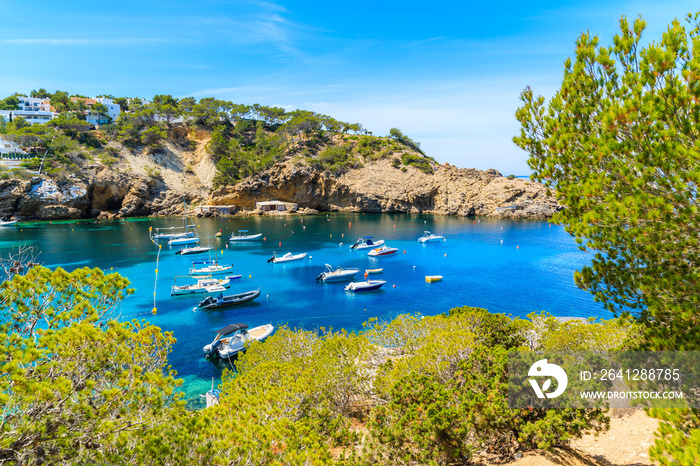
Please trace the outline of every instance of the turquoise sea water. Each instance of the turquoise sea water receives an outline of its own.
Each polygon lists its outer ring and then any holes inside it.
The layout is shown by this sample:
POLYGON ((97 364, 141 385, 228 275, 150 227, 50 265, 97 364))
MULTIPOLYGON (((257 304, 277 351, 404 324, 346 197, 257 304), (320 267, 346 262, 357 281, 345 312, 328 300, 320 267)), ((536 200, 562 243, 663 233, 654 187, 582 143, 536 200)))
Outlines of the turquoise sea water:
POLYGON ((590 255, 578 250, 573 239, 560 227, 541 221, 480 219, 425 215, 354 214, 326 214, 315 217, 270 217, 195 219, 203 244, 221 228, 224 238, 210 240, 217 248, 219 264, 234 264, 233 273, 244 277, 233 281, 226 295, 261 288, 261 296, 253 303, 221 310, 192 311, 203 295, 170 298, 170 286, 195 282, 185 277, 194 260, 207 260, 207 255, 178 256, 165 242, 161 251, 157 284, 154 279, 158 249, 149 239, 148 227, 182 226, 182 219, 132 219, 113 222, 38 222, 0 229, 0 253, 5 254, 21 244, 34 245, 40 253, 38 261, 49 267, 60 266, 68 270, 86 266, 116 271, 128 278, 137 291, 124 302, 121 319, 141 318, 172 332, 177 339, 169 362, 185 382, 183 389, 193 401, 210 386, 212 377, 219 379, 224 366, 203 359, 202 347, 213 340, 214 331, 230 323, 243 322, 253 327, 267 323, 307 329, 325 328, 359 330, 371 316, 387 320, 401 313, 439 314, 464 304, 522 317, 533 311, 546 311, 556 316, 611 317, 590 295, 574 286, 573 272, 590 262, 590 255), (344 283, 320 284, 314 280, 326 265, 361 268, 356 280, 361 280, 364 269, 384 267, 384 273, 370 277, 388 281, 380 291, 355 294, 343 291, 344 283), (371 235, 400 250, 394 256, 371 258, 364 252, 348 249, 358 237, 371 235), (266 240, 229 245, 225 238, 240 228, 263 234, 266 240), (273 252, 309 253, 306 259, 284 264, 267 263, 273 252), (446 242, 423 244, 416 242, 425 229, 447 237, 446 242), (444 275, 442 282, 425 283, 424 275, 444 275), (157 315, 151 314, 155 284, 157 315))

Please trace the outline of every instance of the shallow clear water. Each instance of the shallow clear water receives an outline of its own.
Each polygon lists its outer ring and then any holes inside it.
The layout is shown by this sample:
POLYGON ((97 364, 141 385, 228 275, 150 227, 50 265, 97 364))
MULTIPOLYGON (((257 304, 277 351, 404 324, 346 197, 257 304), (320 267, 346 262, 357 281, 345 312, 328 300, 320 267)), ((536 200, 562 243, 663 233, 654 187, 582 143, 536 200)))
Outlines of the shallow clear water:
MULTIPOLYGON (((70 271, 81 266, 99 267, 128 277, 136 292, 125 300, 121 319, 140 318, 173 332, 177 340, 169 362, 185 381, 183 388, 191 399, 211 386, 211 377, 218 379, 224 366, 203 359, 202 347, 214 338, 214 331, 230 323, 243 322, 252 327, 268 323, 293 327, 357 330, 371 317, 389 319, 399 314, 419 312, 431 316, 465 304, 523 317, 532 312, 547 311, 555 316, 612 317, 573 283, 573 272, 590 261, 590 255, 578 250, 573 239, 561 228, 545 221, 458 218, 432 215, 330 214, 316 217, 268 217, 195 219, 204 246, 212 235, 211 244, 217 246, 219 264, 234 264, 233 273, 244 276, 233 281, 226 295, 261 288, 262 295, 252 303, 222 310, 193 311, 202 295, 170 298, 170 289, 176 277, 185 277, 193 260, 207 260, 207 255, 178 256, 165 242, 161 254, 156 288, 157 315, 151 315, 158 248, 149 240, 148 227, 182 226, 182 219, 132 219, 114 222, 38 222, 0 229, 0 254, 23 243, 35 246, 40 251, 39 262, 50 267, 60 266, 70 271), (370 276, 388 283, 379 291, 355 294, 343 291, 344 283, 321 284, 314 281, 325 265, 359 268, 358 281, 365 269, 384 267, 384 274, 370 276), (367 251, 356 251, 348 248, 361 235, 383 240, 400 251, 391 257, 368 258, 367 251), (265 241, 228 244, 226 238, 238 228, 264 234, 265 241), (279 254, 308 252, 306 259, 279 265, 267 262, 274 250, 279 254), (446 237, 447 242, 420 244, 417 240, 426 229, 446 237), (444 275, 443 281, 429 284, 423 278, 427 275, 444 275), (223 239, 214 239, 213 235, 223 228, 223 239)), ((191 283, 195 280, 177 278, 177 284, 191 283)))

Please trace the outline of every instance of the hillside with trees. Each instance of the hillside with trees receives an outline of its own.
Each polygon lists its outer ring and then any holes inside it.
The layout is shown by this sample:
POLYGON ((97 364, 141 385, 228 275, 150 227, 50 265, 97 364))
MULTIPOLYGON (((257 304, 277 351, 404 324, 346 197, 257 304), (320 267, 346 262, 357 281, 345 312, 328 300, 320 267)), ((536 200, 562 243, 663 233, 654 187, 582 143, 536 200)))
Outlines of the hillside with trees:
MULTIPOLYGON (((88 114, 100 119, 105 117, 105 105, 62 91, 51 93, 41 89, 30 94, 50 99, 52 108, 61 114, 44 124, 30 124, 19 116, 10 122, 0 118, 0 137, 14 142, 28 152, 20 168, 0 171, 0 215, 24 218, 64 218, 177 214, 183 195, 191 204, 204 203, 233 204, 250 211, 257 201, 275 197, 317 210, 345 210, 375 212, 404 212, 425 211, 456 215, 511 215, 517 218, 548 218, 559 206, 541 185, 524 180, 503 177, 494 170, 483 172, 442 165, 422 152, 421 145, 394 127, 387 136, 374 136, 357 123, 348 123, 310 111, 237 104, 212 98, 175 98, 169 95, 155 95, 152 101, 103 95, 122 109, 117 119, 95 127, 86 120, 88 114), (296 197, 303 179, 275 181, 277 192, 244 187, 272 178, 280 170, 303 170, 305 179, 314 179, 313 194, 306 199, 296 197), (21 201, 31 195, 37 172, 46 177, 53 190, 84 193, 80 196, 64 195, 61 199, 21 201), (403 186, 402 192, 392 192, 380 183, 370 181, 374 177, 403 186), (332 202, 322 193, 328 188, 334 192, 332 202), (518 205, 517 209, 497 210, 504 205, 518 205)), ((18 93, 1 101, 3 107, 17 106, 18 93)))

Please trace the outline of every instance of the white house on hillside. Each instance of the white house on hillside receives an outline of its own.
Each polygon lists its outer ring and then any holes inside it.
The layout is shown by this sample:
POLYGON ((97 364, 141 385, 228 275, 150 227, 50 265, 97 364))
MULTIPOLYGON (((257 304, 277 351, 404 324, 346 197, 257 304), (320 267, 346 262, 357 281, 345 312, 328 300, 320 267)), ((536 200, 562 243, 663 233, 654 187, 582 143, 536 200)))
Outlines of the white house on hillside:
POLYGON ((102 104, 107 108, 109 117, 114 121, 118 118, 121 112, 121 108, 119 104, 117 104, 111 99, 104 97, 100 97, 95 99, 98 102, 102 104))
POLYGON ((0 137, 0 158, 11 158, 9 159, 18 158, 22 158, 28 155, 18 144, 12 141, 0 137))
POLYGON ((13 119, 19 117, 23 117, 29 124, 45 123, 54 118, 59 114, 51 111, 50 103, 49 99, 45 99, 28 97, 18 96, 19 103, 18 106, 18 110, 13 110, 10 116, 13 119))
POLYGON ((107 123, 110 120, 91 110, 96 103, 102 103, 107 109, 107 115, 113 121, 119 116, 121 109, 119 105, 114 103, 112 99, 102 97, 94 99, 88 98, 71 97, 71 101, 76 102, 80 101, 84 103, 87 111, 85 118, 88 123, 95 126, 107 123))

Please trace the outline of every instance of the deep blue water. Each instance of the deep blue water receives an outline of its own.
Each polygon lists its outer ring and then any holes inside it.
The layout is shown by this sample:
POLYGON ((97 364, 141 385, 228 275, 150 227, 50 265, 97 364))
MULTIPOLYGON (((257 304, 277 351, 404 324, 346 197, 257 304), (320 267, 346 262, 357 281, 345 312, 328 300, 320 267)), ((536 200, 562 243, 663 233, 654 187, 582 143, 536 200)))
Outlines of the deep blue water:
MULTIPOLYGON (((351 214, 326 214, 315 217, 260 217, 224 219, 195 219, 203 244, 221 228, 224 239, 211 239, 217 246, 219 264, 234 263, 234 272, 244 278, 232 281, 229 294, 261 288, 262 296, 250 304, 217 311, 192 311, 202 296, 170 298, 170 288, 177 276, 185 276, 193 260, 207 260, 207 255, 179 256, 165 243, 161 251, 156 292, 157 315, 151 315, 158 248, 149 240, 148 227, 182 226, 182 219, 134 219, 112 222, 38 222, 0 229, 0 252, 4 255, 19 244, 31 244, 40 251, 39 262, 50 267, 60 266, 68 270, 86 266, 116 271, 127 277, 137 291, 123 302, 122 319, 144 319, 174 333, 177 340, 169 361, 185 383, 183 388, 191 399, 208 388, 212 378, 220 378, 222 367, 204 359, 201 348, 212 340, 215 330, 230 323, 243 322, 252 327, 267 323, 307 329, 327 328, 357 330, 372 316, 387 320, 401 313, 439 314, 457 306, 469 305, 523 317, 534 311, 546 311, 556 316, 611 317, 590 295, 574 286, 573 272, 591 261, 589 254, 578 250, 573 239, 561 227, 542 221, 480 219, 425 215, 351 214), (347 268, 384 268, 384 274, 371 277, 388 281, 380 291, 358 294, 344 292, 344 283, 320 284, 314 280, 326 263, 347 268), (358 237, 370 235, 400 249, 396 255, 372 259, 364 252, 348 249, 358 237), (226 237, 239 228, 263 233, 265 241, 227 245, 226 237), (273 252, 309 253, 305 260, 283 264, 267 263, 273 252), (422 244, 416 241, 426 229, 446 237, 447 242, 422 244), (424 275, 444 275, 442 282, 427 284, 424 275)), ((178 285, 194 281, 178 278, 178 285)))

